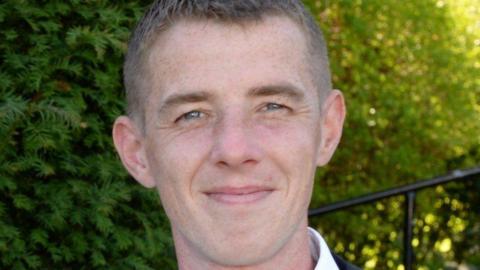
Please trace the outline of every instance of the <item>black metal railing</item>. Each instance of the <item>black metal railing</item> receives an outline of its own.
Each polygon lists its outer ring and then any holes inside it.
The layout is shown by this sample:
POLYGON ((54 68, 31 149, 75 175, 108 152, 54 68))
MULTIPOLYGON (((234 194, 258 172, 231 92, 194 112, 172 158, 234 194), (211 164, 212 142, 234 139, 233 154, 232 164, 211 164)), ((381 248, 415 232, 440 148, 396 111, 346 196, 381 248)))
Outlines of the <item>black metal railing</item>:
POLYGON ((371 203, 390 197, 404 195, 405 197, 405 211, 404 234, 404 251, 403 258, 405 270, 412 270, 413 258, 413 249, 412 245, 413 231, 413 223, 414 211, 416 192, 420 190, 433 187, 455 181, 470 180, 480 180, 480 177, 474 178, 476 176, 480 176, 480 167, 463 170, 456 170, 446 175, 426 180, 420 181, 410 184, 378 192, 372 193, 351 199, 337 202, 318 208, 309 210, 309 216, 311 217, 341 210, 355 206, 371 203))

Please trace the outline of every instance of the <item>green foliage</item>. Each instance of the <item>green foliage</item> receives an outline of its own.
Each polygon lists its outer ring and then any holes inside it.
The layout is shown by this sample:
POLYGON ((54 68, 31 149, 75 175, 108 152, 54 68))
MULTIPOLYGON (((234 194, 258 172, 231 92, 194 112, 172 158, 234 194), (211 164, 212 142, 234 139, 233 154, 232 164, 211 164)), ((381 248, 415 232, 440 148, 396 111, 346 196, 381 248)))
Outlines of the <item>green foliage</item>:
POLYGON ((134 3, 119 1, 5 1, 0 4, 0 224, 0 269, 159 269, 176 269, 168 223, 160 207, 156 193, 144 189, 129 179, 113 150, 110 136, 112 122, 123 110, 123 97, 121 66, 130 30, 141 14, 146 3, 134 3))
MULTIPOLYGON (((325 31, 329 46, 334 86, 343 90, 346 97, 348 112, 344 135, 339 149, 330 165, 319 171, 312 207, 442 174, 451 169, 478 165, 480 160, 478 153, 480 142, 479 132, 480 62, 480 30, 478 26, 480 15, 479 0, 445 1, 380 1, 342 0, 338 1, 307 1, 325 31)), ((467 262, 478 265, 479 256, 473 252, 480 242, 478 208, 480 188, 478 182, 454 185, 418 193, 414 244, 417 269, 444 269, 446 261, 467 262), (433 216, 435 222, 427 223, 433 216)), ((403 198, 394 198, 366 206, 312 220, 312 224, 324 230, 330 243, 336 243, 335 250, 367 269, 396 269, 402 262, 403 198)))
MULTIPOLYGON (((155 192, 145 190, 128 177, 113 150, 110 134, 113 120, 123 112, 124 98, 121 76, 121 65, 130 31, 149 1, 6 1, 0 2, 0 269, 176 269, 168 222, 161 209, 155 192)), ((480 72, 480 32, 478 25, 480 3, 476 0, 412 1, 310 0, 305 1, 322 25, 328 39, 335 87, 343 90, 347 98, 348 115, 343 141, 332 163, 320 171, 311 207, 443 173, 450 169, 472 166, 480 162, 479 116, 480 72)), ((415 232, 417 269, 444 268, 446 261, 467 262, 478 265, 480 185, 477 181, 464 184, 456 184, 419 194, 415 232)), ((403 198, 396 198, 376 203, 373 208, 367 206, 314 219, 311 224, 323 231, 335 250, 366 269, 401 269, 401 235, 403 198)))

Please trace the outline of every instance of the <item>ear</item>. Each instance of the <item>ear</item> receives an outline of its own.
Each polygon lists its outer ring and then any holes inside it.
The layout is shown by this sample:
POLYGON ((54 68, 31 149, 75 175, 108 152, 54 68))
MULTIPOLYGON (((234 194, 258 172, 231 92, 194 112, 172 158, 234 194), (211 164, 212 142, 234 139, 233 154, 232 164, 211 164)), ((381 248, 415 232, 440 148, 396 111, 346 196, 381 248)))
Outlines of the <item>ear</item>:
POLYGON ((332 90, 327 97, 322 106, 322 117, 320 125, 321 136, 319 148, 317 155, 317 166, 323 166, 329 162, 334 153, 342 135, 343 125, 346 113, 344 99, 342 93, 338 90, 332 90))
POLYGON ((121 116, 116 119, 113 128, 112 135, 114 144, 124 166, 128 171, 139 183, 148 188, 151 188, 155 186, 154 178, 151 176, 146 158, 144 137, 135 124, 131 119, 125 116, 121 116))

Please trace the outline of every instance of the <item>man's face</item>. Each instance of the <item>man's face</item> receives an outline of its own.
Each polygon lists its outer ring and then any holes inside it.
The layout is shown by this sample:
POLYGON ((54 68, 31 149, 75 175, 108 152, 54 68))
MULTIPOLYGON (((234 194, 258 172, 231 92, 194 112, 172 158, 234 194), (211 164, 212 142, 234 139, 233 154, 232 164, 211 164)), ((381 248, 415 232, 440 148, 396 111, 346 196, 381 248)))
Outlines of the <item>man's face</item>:
POLYGON ((143 146, 149 176, 157 187, 162 203, 171 222, 177 249, 187 249, 192 254, 225 265, 244 265, 265 261, 285 246, 300 229, 304 230, 307 223, 307 209, 310 200, 315 169, 321 157, 320 142, 321 109, 317 91, 306 60, 306 41, 303 33, 297 25, 286 17, 268 17, 261 21, 241 25, 227 24, 206 20, 177 22, 154 44, 147 64, 151 88, 145 107, 146 125, 143 146))

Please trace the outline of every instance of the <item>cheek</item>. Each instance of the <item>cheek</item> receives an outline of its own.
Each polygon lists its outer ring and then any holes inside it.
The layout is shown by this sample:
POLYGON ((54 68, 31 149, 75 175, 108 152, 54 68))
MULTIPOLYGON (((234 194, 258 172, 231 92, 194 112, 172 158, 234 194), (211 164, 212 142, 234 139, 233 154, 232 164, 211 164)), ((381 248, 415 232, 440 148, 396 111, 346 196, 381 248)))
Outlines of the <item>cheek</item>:
POLYGON ((309 205, 314 181, 314 177, 316 166, 316 150, 318 147, 317 135, 315 130, 307 125, 299 125, 298 123, 274 128, 262 128, 259 132, 260 142, 263 146, 268 156, 269 162, 273 166, 273 170, 277 176, 281 179, 285 198, 285 208, 289 209, 291 215, 301 215, 309 205))
POLYGON ((297 123, 291 122, 287 124, 264 126, 260 126, 256 131, 259 142, 271 156, 287 161, 298 166, 298 163, 305 163, 302 165, 308 165, 315 162, 314 158, 318 144, 318 137, 313 127, 305 123, 299 122, 297 123))
POLYGON ((199 167, 205 160, 208 156, 208 146, 211 141, 211 136, 208 135, 208 131, 191 134, 182 134, 170 140, 161 140, 166 137, 159 134, 153 142, 147 146, 147 151, 150 160, 149 165, 159 188, 177 193, 183 193, 191 188, 192 180, 199 167), (169 143, 161 143, 167 141, 169 143))
POLYGON ((317 131, 311 126, 304 123, 298 122, 286 125, 263 127, 258 130, 259 145, 263 147, 270 160, 279 172, 285 176, 289 188, 289 192, 309 192, 313 182, 313 178, 316 167, 316 154, 319 142, 318 141, 317 131))
POLYGON ((163 136, 159 135, 155 141, 148 145, 147 151, 149 154, 149 165, 156 182, 162 205, 170 219, 174 223, 184 223, 191 219, 192 215, 195 211, 194 194, 193 190, 195 182, 194 178, 199 168, 206 157, 209 138, 207 135, 197 134, 196 138, 187 138, 180 136, 172 140, 167 144, 161 144, 163 136))

